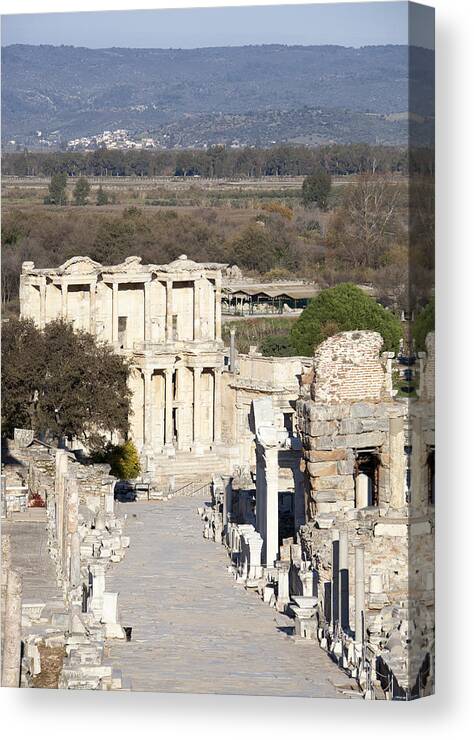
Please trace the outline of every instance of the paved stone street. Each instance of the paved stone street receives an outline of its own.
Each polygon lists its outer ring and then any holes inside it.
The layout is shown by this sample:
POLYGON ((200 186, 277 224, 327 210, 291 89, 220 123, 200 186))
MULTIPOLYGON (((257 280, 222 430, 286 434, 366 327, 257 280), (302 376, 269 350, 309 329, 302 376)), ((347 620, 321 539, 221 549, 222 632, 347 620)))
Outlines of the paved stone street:
POLYGON ((23 516, 24 521, 2 521, 2 535, 10 534, 12 567, 19 572, 22 578, 22 588, 23 604, 42 601, 63 604, 61 588, 56 586, 56 576, 54 564, 48 552, 48 541, 46 525, 46 521, 28 521, 28 513, 23 516))
POLYGON ((107 591, 119 591, 120 620, 123 626, 133 627, 132 642, 110 641, 110 657, 114 666, 122 670, 124 677, 131 680, 133 690, 148 691, 272 695, 343 698, 344 694, 334 686, 349 687, 350 681, 314 642, 296 641, 287 635, 290 620, 265 604, 253 593, 236 584, 227 570, 228 557, 223 547, 202 538, 202 523, 195 511, 201 502, 196 498, 182 498, 161 503, 141 502, 120 505, 121 512, 128 515, 125 531, 131 538, 130 550, 120 564, 111 568, 107 575, 107 591))

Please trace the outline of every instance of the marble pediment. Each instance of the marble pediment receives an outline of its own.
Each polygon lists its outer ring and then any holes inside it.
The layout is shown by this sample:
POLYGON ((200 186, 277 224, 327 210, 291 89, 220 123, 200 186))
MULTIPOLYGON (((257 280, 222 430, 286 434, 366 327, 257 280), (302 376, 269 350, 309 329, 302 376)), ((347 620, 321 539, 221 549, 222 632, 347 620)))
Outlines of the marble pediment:
POLYGON ((68 260, 59 268, 58 272, 61 274, 88 274, 95 273, 102 268, 101 264, 86 256, 77 256, 68 260))

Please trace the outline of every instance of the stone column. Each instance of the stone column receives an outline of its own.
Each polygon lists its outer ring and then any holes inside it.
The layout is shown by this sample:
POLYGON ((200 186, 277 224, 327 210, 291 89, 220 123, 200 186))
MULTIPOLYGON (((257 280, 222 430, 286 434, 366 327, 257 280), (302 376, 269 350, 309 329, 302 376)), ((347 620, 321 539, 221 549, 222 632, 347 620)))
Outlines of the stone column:
POLYGON ((7 577, 6 595, 5 602, 4 631, 2 666, 2 687, 18 688, 20 684, 21 658, 21 605, 22 591, 21 578, 15 571, 9 570, 7 577))
POLYGON ((67 528, 67 533, 72 534, 77 531, 78 527, 79 505, 79 498, 77 480, 75 477, 69 476, 66 481, 67 491, 67 512, 66 516, 67 528))
POLYGON ((278 575, 278 588, 277 605, 279 610, 283 610, 290 601, 289 584, 289 575, 290 563, 283 561, 277 561, 278 575))
POLYGON ((390 466, 389 470, 390 490, 390 503, 393 508, 401 508, 405 506, 405 455, 404 448, 405 444, 404 425, 404 421, 402 417, 389 418, 389 448, 390 466))
POLYGON ((67 320, 68 306, 68 285, 63 279, 61 282, 61 313, 63 320, 67 320))
POLYGON ((44 275, 40 280, 40 313, 39 322, 40 328, 44 328, 46 321, 46 278, 44 275))
POLYGON ((165 371, 165 444, 168 448, 172 446, 173 438, 173 401, 172 384, 173 368, 166 368, 165 371))
POLYGON ((90 305, 89 330, 91 334, 96 334, 96 310, 97 286, 97 282, 95 281, 90 284, 90 305))
POLYGON ((213 438, 214 443, 220 443, 221 439, 222 415, 222 391, 221 386, 222 376, 222 372, 221 368, 214 368, 214 387, 213 420, 213 427, 214 431, 213 438))
POLYGON ((363 640, 363 630, 365 606, 365 580, 364 557, 364 547, 360 545, 355 547, 355 636, 356 642, 361 643, 363 640))
MULTIPOLYGON (((423 461, 423 440, 422 419, 418 416, 412 416, 412 428, 411 441, 412 445, 411 464, 411 506, 412 510, 421 510, 425 508, 427 501, 427 470, 426 459, 423 461)), ((427 452, 425 447, 425 454, 427 457, 427 452)))
POLYGON ((332 598, 331 621, 333 630, 335 630, 336 626, 339 622, 340 615, 339 602, 339 530, 332 530, 332 598))
POLYGON ((257 529, 264 540, 263 555, 263 564, 268 567, 272 567, 278 556, 279 547, 278 516, 278 445, 270 445, 257 442, 257 465, 256 488, 257 518, 257 529))
POLYGON ((147 342, 151 341, 152 337, 151 316, 151 281, 144 282, 144 341, 147 342))
POLYGON ((356 477, 355 486, 356 491, 355 498, 355 505, 357 509, 364 508, 368 506, 369 494, 369 480, 368 476, 363 473, 359 473, 356 477))
POLYGON ((61 578, 64 577, 63 567, 64 563, 64 547, 65 513, 65 492, 66 478, 68 466, 68 459, 67 452, 62 449, 56 450, 55 467, 55 479, 56 519, 55 523, 58 552, 58 557, 61 570, 61 578))
POLYGON ((221 283, 220 278, 216 280, 215 299, 215 340, 221 341, 222 336, 222 306, 221 283))
POLYGON ((194 280, 193 287, 193 302, 194 320, 194 324, 193 337, 195 341, 201 339, 201 278, 194 280))
POLYGON ((71 537, 70 573, 70 585, 73 590, 79 587, 81 583, 80 551, 80 534, 76 531, 71 537))
POLYGON ((201 442, 201 378, 203 367, 193 367, 193 373, 194 386, 193 391, 193 446, 197 452, 201 442))
POLYGON ((64 570, 65 585, 67 584, 73 588, 77 587, 80 582, 80 540, 78 532, 79 514, 79 497, 77 481, 75 477, 70 476, 66 480, 66 490, 67 494, 66 503, 66 529, 65 538, 67 546, 66 552, 67 560, 64 570))
POLYGON ((92 597, 90 601, 90 609, 99 620, 102 616, 103 598, 105 590, 105 565, 101 563, 95 563, 88 565, 92 580, 92 597))
POLYGON ((339 600, 340 622, 341 630, 346 631, 349 627, 349 581, 348 558, 348 534, 347 530, 341 530, 339 534, 339 600))
POLYGON ((172 288, 172 280, 167 280, 166 283, 166 337, 167 341, 173 341, 173 311, 172 288))
POLYGON ((236 369, 236 357, 235 334, 235 329, 230 329, 230 336, 229 371, 232 373, 234 373, 236 369))
POLYGON ((118 342, 118 283, 114 282, 112 285, 112 342, 114 343, 118 342))
POLYGON ((144 426, 144 451, 149 454, 153 451, 153 407, 152 388, 153 370, 146 368, 143 370, 144 382, 144 406, 143 410, 144 426))

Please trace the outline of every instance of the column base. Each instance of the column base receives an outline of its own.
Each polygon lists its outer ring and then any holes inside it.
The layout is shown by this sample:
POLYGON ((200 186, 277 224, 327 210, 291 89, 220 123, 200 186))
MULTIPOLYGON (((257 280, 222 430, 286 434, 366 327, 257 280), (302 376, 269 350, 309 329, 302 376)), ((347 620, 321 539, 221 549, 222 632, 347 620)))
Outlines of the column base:
POLYGON ((172 443, 168 443, 164 445, 163 451, 166 456, 171 458, 176 456, 176 449, 172 443))
POLYGON ((204 454, 204 448, 202 444, 198 443, 193 443, 192 447, 191 449, 193 454, 197 456, 200 456, 204 454))

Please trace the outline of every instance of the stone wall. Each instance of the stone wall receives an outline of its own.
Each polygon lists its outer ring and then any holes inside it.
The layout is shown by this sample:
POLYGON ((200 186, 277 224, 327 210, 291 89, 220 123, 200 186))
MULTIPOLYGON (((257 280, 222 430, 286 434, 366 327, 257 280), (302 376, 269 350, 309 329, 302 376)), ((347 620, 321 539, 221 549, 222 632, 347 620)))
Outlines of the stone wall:
POLYGON ((306 524, 300 531, 301 544, 317 575, 317 615, 319 640, 353 675, 357 675, 365 691, 372 692, 377 685, 396 698, 408 698, 431 691, 432 674, 425 667, 432 660, 433 640, 433 517, 428 505, 428 489, 413 491, 427 464, 420 454, 412 455, 420 448, 413 440, 413 404, 405 399, 395 401, 392 397, 390 356, 378 356, 382 345, 381 336, 370 332, 348 332, 331 337, 316 350, 313 372, 297 404, 298 424, 303 446, 303 468, 306 484, 306 524), (362 633, 357 634, 361 616, 364 624, 362 633), (363 570, 359 575, 359 602, 357 562, 363 570))
MULTIPOLYGON (((345 332, 329 339, 317 348, 311 368, 302 367, 296 411, 299 449, 281 450, 280 428, 275 394, 254 394, 250 427, 256 471, 254 484, 246 465, 227 481, 215 482, 212 506, 201 509, 205 537, 220 541, 228 548, 235 580, 257 591, 266 602, 294 618, 294 635, 318 642, 356 683, 366 698, 412 699, 432 692, 434 683, 434 577, 433 558, 434 536, 434 423, 432 395, 433 381, 428 380, 418 399, 395 399, 392 387, 391 355, 381 354, 382 338, 374 332, 345 332), (299 455, 304 492, 304 513, 297 528, 297 539, 286 538, 275 548, 277 517, 275 503, 284 454, 299 455)), ((424 372, 428 376, 434 366, 434 343, 428 338, 424 372)))
POLYGON ((24 449, 10 445, 9 458, 24 466, 30 494, 44 496, 49 554, 56 568, 56 583, 62 595, 62 604, 37 603, 24 605, 22 620, 24 648, 21 675, 21 686, 29 686, 41 672, 41 652, 42 648, 59 650, 64 656, 58 682, 58 688, 118 689, 127 687, 120 674, 103 662, 106 639, 125 639, 118 615, 118 594, 106 591, 106 573, 111 564, 121 561, 129 544, 129 538, 123 535, 123 521, 117 516, 114 500, 114 478, 109 475, 109 465, 81 465, 69 451, 33 443, 24 449))

